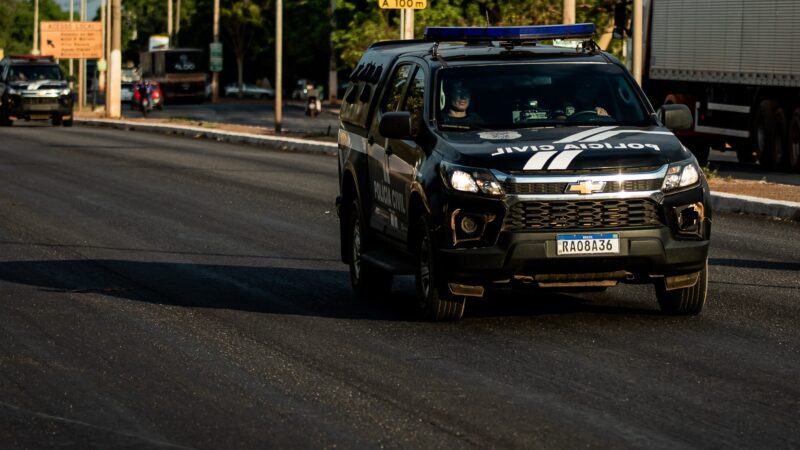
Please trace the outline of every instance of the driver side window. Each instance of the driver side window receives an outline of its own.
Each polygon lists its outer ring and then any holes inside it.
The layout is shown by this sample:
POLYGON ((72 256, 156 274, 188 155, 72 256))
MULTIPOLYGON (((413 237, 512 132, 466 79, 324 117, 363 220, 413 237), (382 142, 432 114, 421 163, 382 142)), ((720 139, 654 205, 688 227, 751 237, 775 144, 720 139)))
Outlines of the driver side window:
POLYGON ((402 64, 395 69, 386 97, 384 100, 383 111, 387 112, 396 111, 399 104, 402 99, 409 78, 413 67, 411 64, 402 64))
POLYGON ((416 72, 409 88, 403 110, 411 113, 411 127, 412 135, 417 135, 423 120, 425 76, 423 70, 419 69, 416 72))

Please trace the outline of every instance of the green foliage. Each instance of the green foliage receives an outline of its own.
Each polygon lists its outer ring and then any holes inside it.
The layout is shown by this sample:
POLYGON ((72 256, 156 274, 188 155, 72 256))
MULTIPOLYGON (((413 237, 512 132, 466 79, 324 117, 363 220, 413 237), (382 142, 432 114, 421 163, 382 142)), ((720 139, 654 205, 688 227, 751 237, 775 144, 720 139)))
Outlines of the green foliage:
MULTIPOLYGON (((426 26, 488 26, 553 24, 562 22, 562 0, 429 0, 427 9, 415 11, 415 36, 421 37, 426 26)), ((400 38, 399 14, 398 10, 382 10, 376 7, 374 0, 344 0, 337 3, 337 29, 334 33, 334 42, 343 66, 347 68, 354 68, 365 48, 374 42, 400 38)), ((577 22, 594 22, 600 31, 613 15, 613 10, 617 0, 579 0, 576 6, 577 22)))
MULTIPOLYGON (((0 48, 3 48, 6 55, 15 54, 25 54, 30 53, 33 45, 34 0, 1 0, 0 5, 0 48)), ((54 0, 39 0, 39 21, 64 20, 68 18, 68 14, 62 11, 54 0)))

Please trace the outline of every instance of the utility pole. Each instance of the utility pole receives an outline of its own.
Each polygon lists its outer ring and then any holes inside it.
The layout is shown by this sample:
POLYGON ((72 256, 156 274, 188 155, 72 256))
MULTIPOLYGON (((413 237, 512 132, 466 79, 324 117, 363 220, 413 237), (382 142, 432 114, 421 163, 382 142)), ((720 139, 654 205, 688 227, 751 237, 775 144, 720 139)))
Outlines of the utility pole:
POLYGON ((175 41, 174 45, 176 48, 179 44, 180 21, 181 11, 181 0, 176 0, 175 9, 175 24, 174 28, 175 32, 175 41))
POLYGON ((633 48, 632 53, 633 64, 632 65, 634 78, 640 86, 642 82, 643 50, 643 32, 642 28, 643 24, 643 0, 633 0, 633 18, 632 29, 633 33, 632 44, 633 48))
POLYGON ((329 71, 328 84, 329 100, 331 104, 337 100, 338 92, 338 85, 336 63, 336 56, 333 41, 333 32, 336 27, 335 15, 336 7, 336 0, 331 0, 330 3, 331 16, 330 23, 331 27, 330 42, 329 49, 330 47, 329 71))
POLYGON ((276 134, 280 134, 282 130, 282 43, 283 27, 282 0, 276 0, 276 31, 275 35, 276 39, 276 59, 275 64, 276 68, 275 81, 275 130, 276 134))
MULTIPOLYGON (((70 21, 71 23, 74 19, 74 4, 75 0, 70 0, 69 22, 70 21)), ((74 70, 73 66, 74 60, 75 59, 71 58, 69 60, 69 76, 73 76, 74 74, 74 70)))
MULTIPOLYGON (((79 59, 78 76, 78 111, 83 111, 83 106, 85 105, 86 95, 86 89, 87 85, 86 80, 86 59, 79 59)), ((80 7, 80 21, 86 21, 86 11, 87 7, 86 0, 81 0, 80 7)))
POLYGON ((105 0, 106 19, 105 42, 106 42, 104 56, 103 56, 107 62, 107 69, 105 73, 106 84, 105 99, 105 112, 108 117, 111 100, 109 85, 111 87, 111 71, 109 66, 111 58, 112 25, 112 0, 105 0))
POLYGON ((563 0, 562 19, 563 24, 575 24, 576 20, 576 5, 575 0, 563 0))
POLYGON ((173 43, 173 5, 172 0, 167 0, 167 27, 168 43, 168 47, 171 48, 173 43))
MULTIPOLYGON (((219 8, 220 10, 219 0, 214 0, 213 7, 213 41, 215 44, 219 43, 219 8)), ((212 74, 212 103, 217 103, 219 99, 219 72, 215 71, 212 74)))
POLYGON ((109 95, 109 102, 107 106, 108 117, 116 119, 121 117, 121 0, 113 0, 112 11, 112 31, 111 54, 109 66, 110 78, 110 83, 108 87, 109 95))
POLYGON ((34 12, 33 35, 33 42, 31 54, 35 55, 40 55, 39 44, 39 0, 34 0, 34 12))
MULTIPOLYGON (((105 4, 106 0, 101 0, 100 11, 101 9, 101 51, 102 55, 101 59, 105 59, 106 48, 109 44, 105 39, 106 29, 108 25, 108 21, 105 13, 106 11, 105 4)), ((100 68, 98 64, 98 74, 99 90, 105 94, 106 90, 106 70, 99 71, 100 68)))

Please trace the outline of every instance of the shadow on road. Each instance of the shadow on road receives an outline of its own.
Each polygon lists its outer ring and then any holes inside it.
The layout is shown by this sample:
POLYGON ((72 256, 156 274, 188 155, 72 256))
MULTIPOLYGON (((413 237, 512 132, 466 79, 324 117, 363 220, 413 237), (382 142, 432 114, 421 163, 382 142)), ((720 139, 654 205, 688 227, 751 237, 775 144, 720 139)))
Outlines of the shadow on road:
MULTIPOLYGON (((260 313, 394 321, 417 321, 418 317, 414 304, 414 283, 409 277, 398 277, 388 298, 360 303, 353 300, 347 271, 248 266, 125 261, 117 260, 66 260, 62 261, 17 261, 0 263, 0 281, 35 286, 46 292, 99 295, 111 298, 192 308, 228 309, 260 313)), ((487 299, 469 299, 467 307, 467 317, 484 318, 507 316, 535 316, 586 313, 610 316, 659 314, 653 297, 624 300, 606 293, 578 294, 544 291, 521 291, 499 290, 490 292, 487 299)))
POLYGON ((756 269, 782 270, 795 271, 800 271, 800 263, 776 261, 750 260, 726 258, 709 258, 709 264, 713 266, 724 266, 741 268, 756 269))

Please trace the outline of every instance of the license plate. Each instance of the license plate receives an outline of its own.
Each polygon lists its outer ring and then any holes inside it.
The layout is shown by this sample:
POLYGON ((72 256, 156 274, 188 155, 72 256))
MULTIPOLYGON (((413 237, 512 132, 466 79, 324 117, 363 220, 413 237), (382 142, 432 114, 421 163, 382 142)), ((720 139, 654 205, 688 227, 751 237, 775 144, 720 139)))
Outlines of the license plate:
POLYGON ((606 254, 617 254, 620 252, 619 245, 619 237, 618 233, 592 233, 590 234, 569 234, 557 235, 556 243, 557 245, 557 255, 583 255, 606 254))

